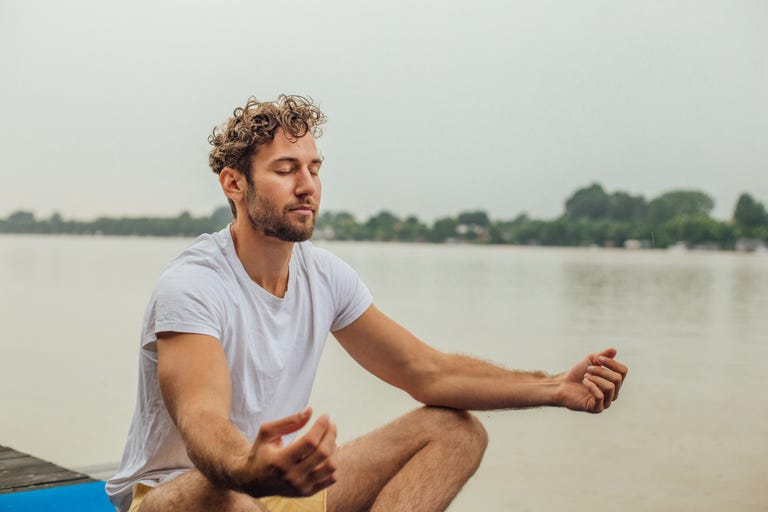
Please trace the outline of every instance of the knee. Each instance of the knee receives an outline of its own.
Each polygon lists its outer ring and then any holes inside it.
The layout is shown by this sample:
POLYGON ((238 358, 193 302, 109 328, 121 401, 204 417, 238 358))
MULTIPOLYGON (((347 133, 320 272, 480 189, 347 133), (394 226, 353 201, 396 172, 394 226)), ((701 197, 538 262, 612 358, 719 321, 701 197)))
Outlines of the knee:
POLYGON ((488 444, 488 434, 480 420, 472 414, 466 411, 437 407, 426 407, 422 409, 427 415, 431 416, 430 421, 438 436, 443 437, 458 445, 462 449, 482 456, 488 444))
POLYGON ((483 456, 488 444, 488 433, 480 420, 472 414, 466 411, 455 411, 459 417, 457 421, 457 428, 463 432, 463 437, 468 448, 474 448, 479 455, 483 456))

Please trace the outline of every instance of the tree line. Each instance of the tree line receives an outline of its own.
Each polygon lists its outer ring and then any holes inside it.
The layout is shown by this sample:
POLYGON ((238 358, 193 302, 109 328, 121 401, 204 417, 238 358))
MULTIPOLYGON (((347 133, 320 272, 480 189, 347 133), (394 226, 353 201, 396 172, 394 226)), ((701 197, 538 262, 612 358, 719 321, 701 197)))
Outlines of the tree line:
POLYGON ((100 217, 92 221, 65 220, 59 213, 55 213, 48 218, 37 220, 33 212, 22 210, 12 213, 5 219, 0 219, 0 233, 25 233, 122 236, 159 236, 163 237, 176 236, 190 237, 219 230, 233 219, 228 205, 218 208, 209 216, 194 217, 188 212, 183 212, 175 217, 124 217, 120 218, 100 217))
MULTIPOLYGON (((506 244, 560 246, 668 247, 680 243, 693 247, 733 249, 739 240, 768 243, 768 214, 764 204, 747 193, 740 194, 730 220, 718 220, 710 217, 715 202, 708 194, 695 190, 676 190, 665 193, 648 201, 642 196, 620 191, 609 193, 598 182, 576 190, 565 202, 563 215, 550 220, 532 219, 525 212, 510 220, 492 220, 483 210, 463 211, 454 216, 441 217, 428 225, 413 215, 401 218, 386 209, 360 222, 349 212, 324 212, 318 217, 315 238, 336 240, 506 244)), ((0 221, 0 233, 58 233, 92 235, 190 236, 221 229, 232 219, 228 206, 222 206, 207 216, 195 217, 186 211, 175 217, 99 218, 93 221, 64 220, 59 213, 39 221, 31 211, 16 211, 0 221)))
POLYGON ((565 201, 564 212, 560 217, 549 220, 532 219, 525 212, 510 220, 491 220, 485 211, 464 211, 455 216, 441 217, 428 226, 413 215, 402 219, 384 210, 361 223, 349 212, 325 212, 318 219, 319 235, 325 238, 342 240, 413 241, 440 243, 451 242, 559 246, 586 246, 590 245, 624 247, 629 240, 631 246, 665 248, 681 242, 690 247, 733 249, 739 239, 768 243, 768 214, 764 205, 745 192, 739 197, 731 220, 714 220, 710 215, 715 203, 710 195, 697 190, 674 190, 647 201, 644 197, 621 191, 609 193, 599 184, 595 183, 577 190, 565 201))

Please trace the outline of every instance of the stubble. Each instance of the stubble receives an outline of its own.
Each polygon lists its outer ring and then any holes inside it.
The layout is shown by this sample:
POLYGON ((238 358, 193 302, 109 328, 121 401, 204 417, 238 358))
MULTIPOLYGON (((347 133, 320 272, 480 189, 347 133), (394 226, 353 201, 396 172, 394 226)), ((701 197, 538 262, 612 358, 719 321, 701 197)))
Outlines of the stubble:
POLYGON ((300 242, 308 240, 312 236, 315 223, 316 211, 302 222, 291 222, 289 208, 281 212, 268 198, 257 193, 253 187, 248 187, 246 192, 247 210, 249 221, 253 229, 267 236, 290 242, 300 242))

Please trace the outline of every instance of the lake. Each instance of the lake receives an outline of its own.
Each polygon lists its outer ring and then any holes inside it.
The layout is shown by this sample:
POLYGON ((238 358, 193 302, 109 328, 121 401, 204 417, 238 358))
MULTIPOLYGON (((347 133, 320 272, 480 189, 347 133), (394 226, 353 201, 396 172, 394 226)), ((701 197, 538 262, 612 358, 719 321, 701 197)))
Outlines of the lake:
MULTIPOLYGON (((637 251, 525 247, 317 242, 352 264, 367 283, 378 307, 429 343, 443 350, 466 353, 516 369, 563 371, 590 352, 614 345, 631 370, 620 399, 600 416, 553 409, 477 413, 492 438, 482 466, 451 507, 451 511, 495 511, 586 510, 596 506, 632 511, 768 510, 768 401, 765 397, 768 368, 768 257, 722 252, 637 251)), ((0 341, 0 443, 72 468, 100 473, 118 463, 134 404, 140 322, 153 285, 165 263, 191 240, 179 239, 1 235, 0 240, 0 317, 4 329, 0 341)), ((312 400, 315 411, 328 413, 338 423, 341 441, 362 434, 419 405, 399 390, 390 388, 359 368, 331 338, 323 357, 312 400)))

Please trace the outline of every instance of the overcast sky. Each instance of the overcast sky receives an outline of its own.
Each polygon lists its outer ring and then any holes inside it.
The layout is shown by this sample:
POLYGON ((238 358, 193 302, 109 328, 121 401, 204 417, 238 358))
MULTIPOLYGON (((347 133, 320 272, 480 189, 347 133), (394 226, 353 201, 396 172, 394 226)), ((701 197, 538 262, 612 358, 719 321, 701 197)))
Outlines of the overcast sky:
POLYGON ((621 0, 437 1, 212 2, 0 0, 0 217, 24 207, 44 217, 58 210, 64 217, 86 219, 101 215, 174 215, 185 209, 203 215, 226 203, 207 162, 207 134, 250 95, 269 100, 281 92, 310 95, 330 118, 320 143, 324 158, 324 209, 351 211, 362 218, 383 209, 430 219, 468 209, 483 209, 496 219, 511 218, 524 211, 540 219, 561 214, 564 199, 577 188, 598 181, 610 191, 623 190, 652 197, 670 189, 695 188, 711 194, 716 200, 715 217, 728 218, 742 190, 768 203, 768 2, 760 0, 625 1, 621 0))

